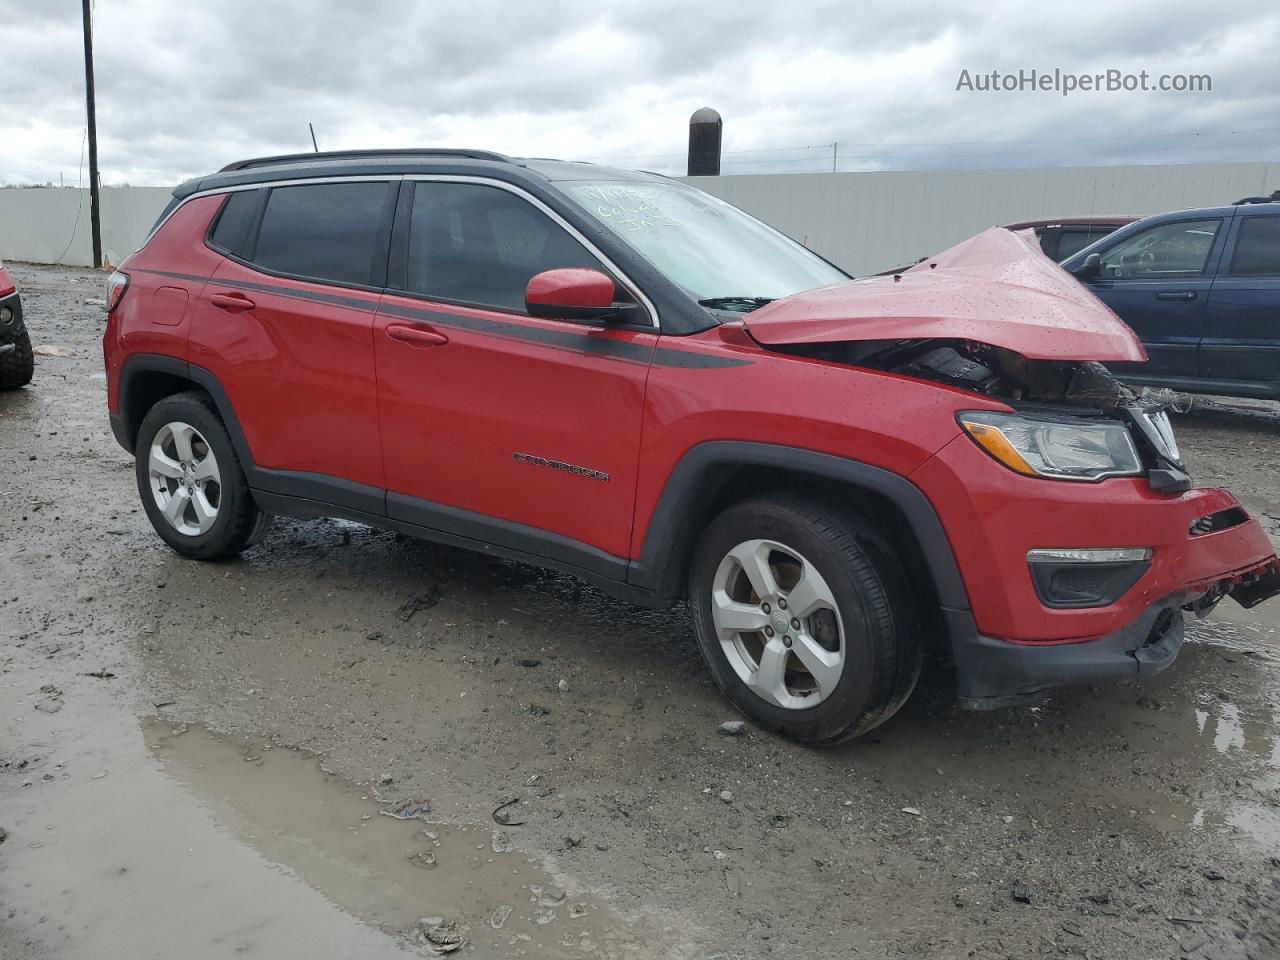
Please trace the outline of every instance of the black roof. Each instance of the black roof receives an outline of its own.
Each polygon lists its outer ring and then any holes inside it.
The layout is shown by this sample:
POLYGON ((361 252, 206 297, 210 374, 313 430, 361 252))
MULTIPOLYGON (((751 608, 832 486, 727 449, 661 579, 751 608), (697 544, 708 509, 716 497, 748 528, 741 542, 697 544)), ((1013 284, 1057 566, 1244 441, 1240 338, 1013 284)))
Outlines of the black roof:
POLYGON ((667 179, 658 175, 574 161, 514 158, 497 152, 471 149, 421 148, 316 152, 253 158, 230 163, 215 173, 187 181, 174 189, 174 197, 181 198, 198 192, 259 182, 339 176, 375 176, 391 174, 439 174, 474 175, 481 172, 488 176, 516 183, 536 178, 543 181, 606 180, 658 181, 667 179))

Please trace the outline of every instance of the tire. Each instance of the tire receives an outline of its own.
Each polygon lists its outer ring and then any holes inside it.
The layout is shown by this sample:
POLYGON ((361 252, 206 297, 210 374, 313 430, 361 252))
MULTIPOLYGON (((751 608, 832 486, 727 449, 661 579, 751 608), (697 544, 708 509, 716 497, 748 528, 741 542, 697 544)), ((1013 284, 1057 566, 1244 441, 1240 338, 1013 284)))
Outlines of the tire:
POLYGON ((140 426, 135 447, 135 474, 143 506, 158 535, 177 552, 198 560, 219 560, 235 556, 264 537, 273 517, 257 508, 230 438, 209 396, 194 391, 170 396, 153 405, 140 426))
POLYGON ((922 661, 918 601, 892 548, 865 518, 837 501, 797 494, 783 494, 746 501, 728 508, 711 523, 698 545, 690 567, 689 596, 697 638, 714 679, 735 706, 761 727, 807 744, 830 745, 862 735, 890 718, 908 698, 919 676, 922 661), (772 576, 772 602, 762 598, 757 585, 762 577, 772 576))
POLYGON ((31 383, 34 371, 34 358, 31 342, 23 320, 17 312, 8 325, 0 321, 0 348, 11 343, 16 348, 0 356, 0 390, 12 390, 31 383))

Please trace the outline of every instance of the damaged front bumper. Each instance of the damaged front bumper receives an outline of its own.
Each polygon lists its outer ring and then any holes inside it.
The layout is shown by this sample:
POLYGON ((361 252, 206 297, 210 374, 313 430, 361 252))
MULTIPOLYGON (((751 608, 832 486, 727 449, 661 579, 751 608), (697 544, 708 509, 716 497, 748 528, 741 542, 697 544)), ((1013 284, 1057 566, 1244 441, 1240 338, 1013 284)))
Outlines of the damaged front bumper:
POLYGON ((1256 566, 1185 587, 1151 606, 1125 627, 1100 637, 1064 642, 1017 642, 984 636, 975 629, 952 629, 952 643, 957 673, 957 692, 961 707, 972 710, 986 710, 1029 703, 1043 691, 1057 687, 1118 678, 1152 675, 1168 667, 1176 658, 1184 639, 1184 620, 1187 612, 1203 617, 1226 595, 1248 608, 1280 593, 1280 558, 1274 557, 1256 566))

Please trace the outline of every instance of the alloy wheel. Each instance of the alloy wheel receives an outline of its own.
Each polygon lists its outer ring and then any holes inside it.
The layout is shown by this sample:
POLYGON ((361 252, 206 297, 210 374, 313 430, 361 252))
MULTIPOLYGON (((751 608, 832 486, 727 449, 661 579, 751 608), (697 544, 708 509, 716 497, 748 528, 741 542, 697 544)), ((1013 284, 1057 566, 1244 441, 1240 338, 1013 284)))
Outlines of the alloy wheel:
POLYGON ((717 635, 727 660, 743 682, 766 702, 787 709, 808 709, 830 696, 843 674, 846 652, 843 623, 832 591, 817 569, 795 549, 776 541, 755 538, 738 544, 724 556, 713 577, 711 612, 717 635))
POLYGON ((176 421, 165 424, 154 436, 148 454, 148 471, 152 495, 164 519, 176 531, 187 536, 196 536, 206 533, 216 521, 222 497, 221 476, 216 458, 208 442, 198 430, 189 424, 176 421))

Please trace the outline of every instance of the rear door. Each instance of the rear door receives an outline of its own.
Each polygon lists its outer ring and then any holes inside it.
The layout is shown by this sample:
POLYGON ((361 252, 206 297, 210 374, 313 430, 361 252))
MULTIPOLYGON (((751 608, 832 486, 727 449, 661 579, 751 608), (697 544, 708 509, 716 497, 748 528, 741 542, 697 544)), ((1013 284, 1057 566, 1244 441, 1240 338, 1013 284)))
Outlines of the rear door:
POLYGON ((621 278, 560 219, 523 192, 494 183, 434 179, 405 182, 393 245, 391 286, 379 311, 374 336, 389 516, 475 539, 520 549, 621 578, 629 548, 645 384, 658 333, 647 310, 643 326, 600 326, 528 316, 524 307, 525 290, 531 276, 554 267, 590 267, 621 278))
POLYGON ((1120 363, 1112 365, 1120 373, 1144 377, 1196 377, 1199 371, 1198 350, 1204 331, 1205 311, 1224 232, 1221 218, 1200 217, 1165 221, 1123 239, 1100 253, 1102 262, 1101 276, 1087 281, 1089 288, 1138 334, 1150 356, 1147 363, 1120 363))
POLYGON ((226 255, 197 299, 189 352, 190 361, 211 371, 226 391, 260 473, 254 483, 281 480, 289 484, 282 492, 335 500, 353 508, 382 513, 383 474, 378 429, 372 330, 386 268, 386 255, 397 180, 293 184, 231 195, 209 237, 226 255))
POLYGON ((1280 211, 1261 207, 1257 209, 1241 208, 1233 220, 1225 253, 1209 298, 1204 336, 1200 348, 1200 373, 1205 379, 1260 382, 1280 381, 1280 211))

